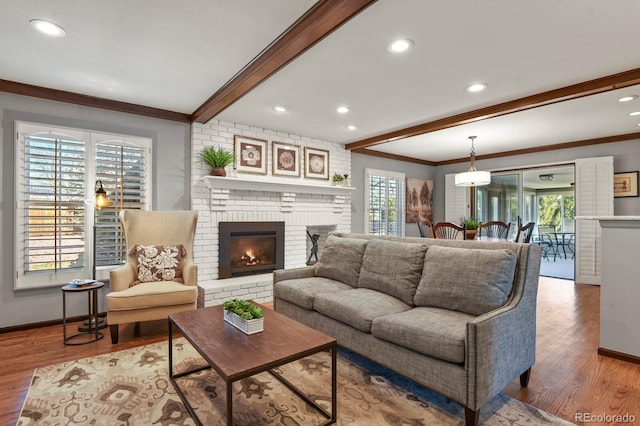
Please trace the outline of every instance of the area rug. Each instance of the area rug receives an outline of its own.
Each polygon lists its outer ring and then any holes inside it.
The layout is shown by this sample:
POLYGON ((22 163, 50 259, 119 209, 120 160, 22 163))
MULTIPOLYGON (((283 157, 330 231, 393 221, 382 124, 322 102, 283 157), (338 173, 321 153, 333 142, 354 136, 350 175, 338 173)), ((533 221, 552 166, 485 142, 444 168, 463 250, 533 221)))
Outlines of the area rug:
MULTIPOLYGON (((168 354, 167 341, 136 348, 39 368, 35 371, 17 425, 194 425, 193 421, 168 379, 168 354)), ((340 349, 338 355, 338 425, 464 425, 464 409, 458 404, 351 352, 340 349)), ((317 411, 296 396, 269 373, 261 373, 233 384, 234 424, 246 426, 271 425, 317 425, 325 420, 317 411)), ((204 425, 225 425, 225 386, 214 371, 210 369, 179 379, 179 384, 204 425)), ((330 354, 323 352, 283 366, 277 370, 326 409, 330 410, 330 388, 331 366, 330 354)), ((487 425, 561 425, 570 423, 503 395, 499 395, 481 409, 481 423, 487 425)), ((174 341, 174 372, 184 371, 206 364, 187 341, 181 338, 174 341)))

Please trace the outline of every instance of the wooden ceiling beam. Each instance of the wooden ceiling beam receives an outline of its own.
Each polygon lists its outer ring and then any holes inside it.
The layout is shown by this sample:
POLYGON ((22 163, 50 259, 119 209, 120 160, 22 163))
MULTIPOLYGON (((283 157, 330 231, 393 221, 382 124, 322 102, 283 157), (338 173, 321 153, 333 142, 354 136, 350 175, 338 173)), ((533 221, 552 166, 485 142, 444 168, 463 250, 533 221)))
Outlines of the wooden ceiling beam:
POLYGON ((383 134, 346 144, 345 148, 352 151, 369 147, 384 143, 429 133, 479 121, 502 116, 557 103, 640 84, 640 68, 631 70, 557 89, 467 112, 383 134))
POLYGON ((300 18, 240 71, 197 109, 191 116, 192 121, 206 123, 252 90, 282 68, 316 44, 377 0, 320 0, 300 18))
POLYGON ((0 92, 3 92, 45 99, 108 110, 133 114, 179 122, 190 123, 190 115, 141 105, 112 100, 85 95, 60 90, 37 86, 0 79, 0 92))

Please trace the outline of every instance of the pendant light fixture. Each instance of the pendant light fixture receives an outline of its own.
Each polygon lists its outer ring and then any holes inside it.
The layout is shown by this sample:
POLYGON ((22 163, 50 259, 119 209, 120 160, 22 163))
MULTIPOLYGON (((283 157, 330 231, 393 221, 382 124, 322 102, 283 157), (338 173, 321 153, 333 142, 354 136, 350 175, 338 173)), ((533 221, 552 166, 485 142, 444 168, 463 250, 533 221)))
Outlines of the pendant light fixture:
POLYGON ((468 187, 473 186, 483 186, 491 183, 491 176, 490 172, 482 171, 478 171, 475 166, 475 155, 474 140, 477 136, 468 136, 471 141, 470 163, 470 167, 467 172, 461 173, 455 175, 455 185, 458 186, 468 187))

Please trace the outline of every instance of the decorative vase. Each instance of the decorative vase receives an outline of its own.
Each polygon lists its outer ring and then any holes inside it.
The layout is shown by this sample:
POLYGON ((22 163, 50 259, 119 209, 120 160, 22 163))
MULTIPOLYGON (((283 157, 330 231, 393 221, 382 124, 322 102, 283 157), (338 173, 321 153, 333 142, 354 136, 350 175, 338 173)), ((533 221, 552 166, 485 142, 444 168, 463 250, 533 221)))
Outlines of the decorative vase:
POLYGON ((466 230, 466 239, 469 240, 473 240, 476 238, 477 230, 466 230))
POLYGON ((224 321, 230 324, 244 333, 249 335, 261 332, 264 330, 264 318, 260 318, 249 320, 245 320, 236 314, 227 310, 223 310, 224 314, 224 321))
POLYGON ((212 167, 210 170, 210 174, 213 176, 222 176, 222 177, 226 176, 226 172, 225 168, 221 167, 212 167))

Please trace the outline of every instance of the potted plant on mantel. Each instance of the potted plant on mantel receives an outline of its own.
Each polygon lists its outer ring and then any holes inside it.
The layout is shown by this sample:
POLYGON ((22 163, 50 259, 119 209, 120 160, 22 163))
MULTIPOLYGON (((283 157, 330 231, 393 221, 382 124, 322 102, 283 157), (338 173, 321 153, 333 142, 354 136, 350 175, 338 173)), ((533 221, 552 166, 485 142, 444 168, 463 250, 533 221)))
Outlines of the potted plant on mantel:
POLYGON ((479 226, 479 222, 476 220, 472 218, 464 218, 461 222, 461 226, 466 226, 466 239, 469 240, 473 240, 476 238, 477 230, 479 226))
POLYGON ((237 328, 246 334, 253 334, 263 331, 263 314, 262 309, 248 301, 240 299, 234 299, 223 302, 224 321, 225 321, 237 328))
POLYGON ((218 147, 209 146, 204 148, 201 153, 201 158, 206 164, 210 166, 210 174, 213 176, 226 176, 226 172, 225 167, 231 164, 235 161, 235 156, 233 153, 218 147))

